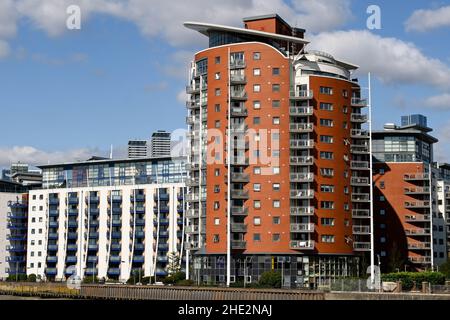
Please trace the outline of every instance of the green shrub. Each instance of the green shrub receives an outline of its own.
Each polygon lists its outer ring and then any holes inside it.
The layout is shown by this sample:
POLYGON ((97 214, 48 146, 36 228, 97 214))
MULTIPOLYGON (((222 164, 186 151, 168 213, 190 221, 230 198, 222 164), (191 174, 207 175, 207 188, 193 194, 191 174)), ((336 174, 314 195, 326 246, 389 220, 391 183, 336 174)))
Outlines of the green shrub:
POLYGON ((145 285, 151 283, 152 283, 152 278, 150 277, 144 277, 141 279, 141 283, 145 285))
POLYGON ((186 279, 186 274, 183 272, 176 272, 164 278, 162 281, 165 284, 176 284, 181 281, 186 279))
POLYGON ((386 281, 391 282, 402 281, 402 290, 409 290, 413 289, 415 281, 416 287, 419 291, 422 287, 422 282, 428 282, 434 285, 441 285, 445 284, 445 275, 440 272, 401 272, 397 273, 382 274, 382 281, 386 281))
POLYGON ((175 284, 178 286, 191 286, 195 285, 195 282, 193 280, 189 279, 184 279, 179 281, 175 284))
POLYGON ((450 258, 448 261, 443 264, 439 267, 439 271, 445 275, 447 279, 450 279, 450 258))
POLYGON ((30 282, 36 282, 37 277, 36 276, 35 274, 31 274, 29 275, 27 280, 30 282))
POLYGON ((281 288, 282 277, 280 272, 273 271, 263 272, 262 274, 258 284, 259 284, 260 287, 265 288, 281 288))

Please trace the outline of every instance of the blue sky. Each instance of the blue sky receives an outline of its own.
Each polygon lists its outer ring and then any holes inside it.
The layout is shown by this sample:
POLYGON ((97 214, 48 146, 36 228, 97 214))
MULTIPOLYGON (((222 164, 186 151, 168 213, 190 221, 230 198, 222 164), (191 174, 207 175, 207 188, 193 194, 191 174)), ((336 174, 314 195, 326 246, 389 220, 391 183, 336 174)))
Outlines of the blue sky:
POLYGON ((330 52, 337 58, 356 63, 361 66, 360 81, 364 86, 366 72, 371 70, 373 77, 374 128, 381 128, 385 122, 398 122, 401 114, 422 113, 428 116, 429 125, 435 128, 435 134, 441 141, 437 150, 438 160, 450 159, 450 149, 446 147, 446 139, 450 139, 450 40, 450 1, 439 1, 289 0, 208 1, 194 0, 190 2, 174 0, 166 3, 144 0, 72 0, 0 0, 0 100, 2 124, 0 128, 0 167, 15 161, 35 163, 76 160, 93 153, 105 155, 112 143, 121 154, 129 138, 148 138, 153 131, 160 129, 173 130, 185 127, 184 90, 189 59, 194 52, 206 46, 206 38, 182 27, 182 21, 192 20, 240 26, 242 17, 264 13, 277 12, 290 23, 307 29, 306 38, 312 41, 311 47, 330 52), (82 16, 81 30, 71 31, 65 28, 66 6, 73 3, 80 4, 82 16), (381 9, 381 30, 366 29, 367 6, 376 3, 381 9))

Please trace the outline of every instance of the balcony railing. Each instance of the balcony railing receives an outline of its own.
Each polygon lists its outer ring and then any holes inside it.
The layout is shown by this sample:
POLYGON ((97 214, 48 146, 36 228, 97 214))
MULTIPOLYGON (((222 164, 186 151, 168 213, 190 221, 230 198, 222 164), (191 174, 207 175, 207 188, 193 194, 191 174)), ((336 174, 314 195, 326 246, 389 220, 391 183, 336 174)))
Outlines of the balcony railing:
POLYGON ((429 180, 429 174, 427 173, 408 173, 404 175, 404 180, 407 181, 414 181, 429 180))
POLYGON ((429 208, 430 206, 430 202, 428 201, 418 201, 414 202, 405 202, 404 204, 405 208, 429 208))
POLYGON ((430 220, 430 215, 406 215, 405 217, 405 221, 408 222, 429 222, 430 220))
POLYGON ((243 60, 234 60, 230 62, 230 69, 245 68, 246 66, 246 62, 243 60))
POLYGON ((354 225, 352 229, 353 230, 353 234, 370 234, 370 226, 356 226, 354 225))
POLYGON ((366 209, 352 209, 352 218, 370 218, 370 210, 366 209))
POLYGON ((239 74, 231 74, 230 79, 231 82, 234 83, 246 83, 247 81, 247 79, 245 75, 239 74))
POLYGON ((240 100, 246 100, 247 98, 247 93, 244 91, 239 91, 231 90, 231 99, 240 100))
POLYGON ((231 213, 232 215, 241 216, 247 216, 248 214, 248 209, 249 208, 245 207, 232 206, 231 209, 231 213))
POLYGON ((351 161, 351 166, 350 164, 351 169, 356 170, 369 170, 369 162, 367 161, 351 161))
POLYGON ((310 216, 314 215, 314 207, 312 206, 308 206, 306 207, 291 207, 290 210, 290 214, 293 216, 310 216))
POLYGON ((351 151, 351 153, 358 154, 365 154, 369 153, 369 147, 368 145, 352 144, 350 149, 351 151))
POLYGON ((312 156, 291 156, 290 159, 290 164, 293 165, 313 165, 314 163, 314 157, 312 156))
MULTIPOLYGON (((232 107, 230 111, 231 111, 231 117, 247 117, 248 115, 248 110, 244 107, 232 107)), ((246 95, 245 92, 244 94, 246 95)))
POLYGON ((290 230, 291 232, 300 233, 310 233, 314 232, 315 228, 315 227, 314 223, 303 223, 297 224, 291 223, 290 226, 290 230))
POLYGON ((354 138, 369 138, 369 132, 365 130, 357 129, 352 129, 351 132, 351 137, 354 138))
POLYGON ((313 107, 303 106, 290 106, 289 108, 289 112, 291 116, 309 116, 313 115, 313 107))
POLYGON ((301 99, 303 100, 312 99, 314 95, 312 90, 291 90, 290 93, 290 98, 293 99, 301 99))
POLYGON ((290 198, 293 199, 310 199, 314 198, 314 190, 310 189, 301 189, 295 190, 295 189, 290 191, 290 198))
POLYGON ((430 235, 430 229, 428 228, 416 228, 412 229, 408 228, 409 229, 405 229, 405 234, 409 236, 413 236, 418 235, 420 236, 425 235, 430 235))
POLYGON ((293 240, 291 241, 290 242, 290 248, 293 249, 302 249, 313 250, 315 246, 315 244, 314 240, 293 240))
POLYGON ((247 199, 249 198, 249 194, 247 190, 232 190, 231 193, 231 198, 234 199, 247 199))
POLYGON ((239 233, 243 233, 247 232, 247 225, 243 223, 232 223, 231 226, 231 231, 234 232, 239 233))
POLYGON ((290 140, 290 147, 294 149, 306 149, 313 148, 314 146, 314 140, 310 139, 292 139, 294 140, 290 140))
POLYGON ((314 174, 312 173, 291 173, 290 176, 290 181, 295 182, 313 182, 314 180, 314 174))
POLYGON ((351 116, 351 121, 354 122, 358 122, 363 123, 367 121, 368 120, 368 116, 364 114, 352 113, 351 116))
POLYGON ((302 133, 305 132, 312 132, 314 129, 314 125, 311 123, 290 123, 289 127, 291 132, 298 132, 302 133))
POLYGON ((367 105, 367 100, 365 99, 354 97, 352 98, 351 99, 351 105, 354 106, 366 107, 367 105))
POLYGON ((412 263, 424 264, 428 264, 431 263, 431 257, 422 256, 424 257, 417 256, 413 256, 415 257, 408 257, 408 261, 412 263))
POLYGON ((354 242, 353 245, 353 249, 356 251, 369 251, 371 247, 370 246, 370 242, 354 242))
POLYGON ((367 177, 352 177, 351 180, 351 185, 354 186, 369 186, 370 184, 369 178, 367 177))
POLYGON ((426 250, 431 249, 431 243, 429 242, 409 242, 407 246, 409 250, 426 250))
POLYGON ((246 241, 234 240, 232 240, 231 243, 231 248, 234 249, 242 250, 246 248, 246 241))
POLYGON ((369 202, 370 200, 370 195, 367 193, 352 193, 351 198, 353 202, 369 202))

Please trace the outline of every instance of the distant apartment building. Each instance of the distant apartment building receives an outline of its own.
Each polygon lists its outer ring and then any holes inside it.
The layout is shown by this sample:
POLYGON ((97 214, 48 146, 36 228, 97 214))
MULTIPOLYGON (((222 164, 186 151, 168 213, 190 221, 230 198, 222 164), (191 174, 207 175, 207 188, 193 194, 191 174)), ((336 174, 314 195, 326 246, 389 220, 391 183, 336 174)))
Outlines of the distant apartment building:
POLYGON ((27 224, 27 188, 17 183, 0 180, 0 280, 5 279, 9 276, 17 276, 26 274, 26 246, 27 224))
POLYGON ((372 135, 374 164, 374 213, 375 225, 374 229, 376 254, 380 257, 382 270, 394 271, 401 268, 413 271, 435 268, 447 260, 445 228, 445 209, 438 202, 445 197, 439 182, 439 171, 433 164, 433 146, 438 140, 428 133, 433 129, 426 127, 426 117, 419 115, 402 117, 402 126, 387 124, 382 131, 374 131, 372 135))
MULTIPOLYGON (((439 218, 443 218, 445 226, 443 229, 445 234, 444 239, 442 239, 442 234, 438 234, 441 236, 436 238, 436 243, 446 242, 447 257, 450 257, 450 164, 446 163, 437 163, 436 165, 438 172, 438 203, 439 213, 438 211, 439 218)), ((439 225, 437 230, 440 231, 439 225)))
POLYGON ((6 181, 10 181, 22 184, 31 185, 38 185, 42 180, 42 176, 39 170, 34 169, 30 169, 30 165, 26 164, 18 162, 19 163, 14 163, 8 168, 2 170, 2 180, 6 181))
POLYGON ((162 130, 158 130, 158 131, 153 133, 151 137, 150 143, 151 157, 166 157, 171 156, 171 134, 168 132, 162 130))
POLYGON ((128 158, 133 159, 145 158, 149 156, 149 150, 148 141, 146 140, 130 140, 128 143, 128 158))
POLYGON ((362 127, 368 118, 362 111, 367 104, 357 80, 352 75, 358 66, 337 59, 329 54, 306 49, 308 42, 303 36, 305 30, 292 27, 277 15, 244 18, 244 29, 201 22, 188 22, 184 25, 208 37, 209 47, 195 54, 191 67, 187 92, 190 96, 187 104, 190 148, 189 159, 187 249, 193 257, 193 268, 190 278, 206 283, 257 282, 263 272, 277 270, 283 273, 283 287, 316 287, 338 277, 361 274, 361 259, 367 261, 370 248, 370 178, 368 132, 362 127))
POLYGON ((185 158, 172 158, 162 157, 118 160, 106 159, 95 159, 90 161, 39 166, 43 172, 43 184, 42 189, 30 191, 29 200, 27 274, 35 274, 47 280, 62 281, 75 274, 83 278, 92 277, 125 281, 138 272, 143 276, 164 276, 169 273, 168 266, 172 256, 184 261, 183 251, 186 163, 185 158))

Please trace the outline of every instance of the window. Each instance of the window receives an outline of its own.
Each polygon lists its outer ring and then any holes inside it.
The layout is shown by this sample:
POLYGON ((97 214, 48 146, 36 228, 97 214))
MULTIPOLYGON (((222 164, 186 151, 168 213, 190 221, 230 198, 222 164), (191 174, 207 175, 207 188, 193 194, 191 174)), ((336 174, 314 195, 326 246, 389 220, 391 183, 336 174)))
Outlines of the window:
POLYGON ((273 190, 275 191, 279 191, 280 189, 280 183, 273 183, 272 187, 273 185, 273 190))
POLYGON ((276 208, 280 208, 280 200, 273 200, 273 207, 276 208))
POLYGON ((220 96, 221 95, 221 91, 220 88, 216 88, 215 91, 215 96, 220 96))
POLYGON ((253 75, 256 76, 260 76, 261 74, 261 69, 257 68, 254 68, 253 71, 253 75))
POLYGON ((384 202, 385 201, 385 197, 384 196, 380 196, 379 199, 379 201, 384 202))
POLYGON ((216 243, 218 243, 220 239, 219 236, 219 234, 214 234, 213 238, 213 242, 216 243))
POLYGON ((379 189, 385 189, 385 182, 384 181, 380 181, 379 187, 381 188, 379 189))
POLYGON ((279 125, 280 123, 280 118, 278 117, 273 117, 273 124, 275 125, 279 125))
POLYGON ((215 112, 220 112, 221 108, 220 109, 220 104, 215 104, 215 112))
POLYGON ((38 240, 38 245, 42 245, 42 240, 38 240))
POLYGON ((333 127, 333 120, 329 119, 320 119, 320 125, 326 127, 333 127))
POLYGON ((261 87, 260 84, 254 84, 253 87, 253 91, 257 93, 261 91, 261 87))
POLYGON ((43 196, 42 193, 39 197, 40 200, 43 200, 43 196))
POLYGON ((345 89, 343 89, 342 92, 342 96, 346 98, 348 97, 348 91, 345 89))
POLYGON ((220 64, 221 62, 221 57, 220 56, 216 56, 215 59, 215 64, 220 64))
POLYGON ((381 243, 385 243, 386 242, 386 238, 384 237, 380 237, 380 241, 381 243))
POLYGON ((43 210, 43 206, 39 206, 39 210, 42 211, 43 210))
POLYGON ((272 218, 273 224, 278 225, 279 225, 281 220, 279 216, 276 216, 272 218))
POLYGON ((261 218, 259 217, 254 217, 253 222, 254 225, 257 226, 261 225, 261 218))
POLYGON ((384 175, 385 171, 383 168, 380 168, 379 170, 379 174, 382 175, 384 175))
POLYGON ((261 168, 259 167, 254 167, 253 169, 253 173, 256 175, 260 175, 261 173, 261 168))
POLYGON ((276 76, 280 75, 280 69, 278 68, 273 68, 272 71, 272 75, 276 76))
POLYGON ((275 132, 277 133, 272 133, 272 138, 271 136, 272 141, 279 141, 280 137, 280 136, 279 132, 275 132))
POLYGON ((320 135, 320 142, 325 143, 329 143, 329 144, 333 143, 333 136, 324 135, 320 135))
POLYGON ((343 106, 342 111, 345 115, 346 114, 348 113, 348 107, 347 106, 343 106))
POLYGON ((261 102, 259 100, 255 100, 254 102, 253 100, 253 108, 256 109, 260 109, 261 107, 261 102))
POLYGON ((254 200, 254 207, 255 209, 259 209, 261 208, 261 204, 260 200, 254 200))
POLYGON ((215 75, 215 80, 220 80, 221 78, 221 73, 220 72, 216 72, 215 75))
POLYGON ((254 117, 253 120, 253 124, 257 125, 260 124, 260 117, 254 117))
POLYGON ((215 175, 216 177, 220 176, 220 169, 215 169, 214 173, 215 171, 215 175))
POLYGON ((330 103, 325 103, 321 102, 320 104, 320 108, 321 110, 332 111, 333 109, 333 105, 330 103))
POLYGON ((350 207, 348 203, 344 203, 344 209, 345 211, 349 211, 350 209, 350 207))
POLYGON ((31 244, 32 246, 35 245, 35 240, 31 240, 31 244))
POLYGON ((335 219, 333 218, 321 218, 321 224, 324 226, 334 226, 335 224, 335 219))
POLYGON ((253 241, 257 242, 261 241, 261 235, 258 233, 254 233, 253 236, 253 241))
POLYGON ((215 218, 214 221, 214 225, 220 225, 220 218, 215 218))
POLYGON ((220 206, 220 202, 219 201, 215 201, 214 204, 214 210, 219 210, 220 206))
POLYGON ((219 193, 220 191, 220 185, 215 185, 214 188, 214 193, 219 193))
POLYGON ((333 93, 333 91, 331 87, 325 87, 321 86, 320 88, 320 92, 321 94, 332 95, 333 93))
POLYGON ((345 121, 344 120, 342 127, 344 128, 342 129, 347 129, 348 127, 348 123, 345 121))
POLYGON ((273 174, 280 174, 280 167, 272 167, 273 169, 273 174))
POLYGON ((280 234, 278 233, 274 233, 272 236, 272 240, 275 242, 279 242, 280 240, 280 234))
POLYGON ((380 209, 379 214, 381 215, 385 215, 385 210, 384 209, 380 209))
POLYGON ((32 223, 36 222, 36 218, 34 216, 31 220, 32 223))
POLYGON ((35 229, 31 229, 31 234, 35 234, 35 229))
POLYGON ((321 192, 329 193, 333 193, 334 191, 334 185, 321 185, 320 188, 321 192))
POLYGON ((322 235, 321 238, 322 242, 327 243, 334 243, 335 241, 335 236, 333 235, 322 235))
POLYGON ((259 52, 254 52, 253 55, 253 60, 260 60, 261 58, 261 53, 259 52))
POLYGON ((254 183, 253 186, 253 191, 258 192, 262 191, 261 190, 261 184, 259 183, 254 183))
POLYGON ((34 200, 36 200, 36 195, 33 195, 32 198, 34 200))
POLYGON ((272 87, 272 92, 280 92, 280 84, 273 84, 272 87))
POLYGON ((334 169, 330 168, 320 168, 320 172, 322 176, 326 177, 330 177, 334 176, 334 169))
POLYGON ((333 152, 321 151, 320 154, 320 158, 323 159, 328 160, 332 160, 334 157, 333 152))
POLYGON ((334 202, 332 201, 321 201, 320 204, 321 204, 321 208, 324 209, 334 209, 334 202))
POLYGON ((280 100, 272 100, 272 107, 275 108, 279 108, 280 106, 280 100))
POLYGON ((216 120, 215 123, 215 128, 220 128, 220 120, 216 120))
POLYGON ((386 224, 382 223, 381 222, 380 227, 381 229, 385 229, 386 228, 386 224))

